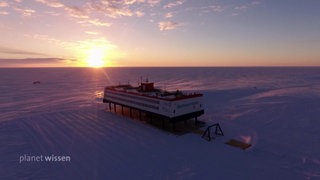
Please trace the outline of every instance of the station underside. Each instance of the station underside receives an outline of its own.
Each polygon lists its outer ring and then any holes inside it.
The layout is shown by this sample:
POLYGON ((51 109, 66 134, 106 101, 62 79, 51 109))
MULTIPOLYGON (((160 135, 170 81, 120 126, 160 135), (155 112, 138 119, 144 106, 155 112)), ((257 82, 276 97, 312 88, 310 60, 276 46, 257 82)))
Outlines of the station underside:
POLYGON ((163 129, 167 123, 171 124, 173 131, 176 127, 176 123, 180 122, 184 122, 184 124, 187 124, 187 120, 194 119, 194 125, 198 127, 201 123, 202 122, 198 121, 198 117, 204 114, 204 110, 194 112, 171 118, 163 115, 151 112, 137 108, 129 106, 116 102, 111 101, 104 99, 103 98, 103 102, 108 104, 108 107, 109 111, 117 113, 121 113, 122 115, 127 116, 131 118, 137 118, 141 120, 145 120, 150 122, 150 124, 160 125, 163 129))

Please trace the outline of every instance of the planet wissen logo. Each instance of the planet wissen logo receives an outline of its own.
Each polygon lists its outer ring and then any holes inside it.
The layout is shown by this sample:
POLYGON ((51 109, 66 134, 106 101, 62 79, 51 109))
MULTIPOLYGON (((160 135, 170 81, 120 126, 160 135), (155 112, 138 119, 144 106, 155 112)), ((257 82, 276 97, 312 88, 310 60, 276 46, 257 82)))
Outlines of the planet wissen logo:
POLYGON ((71 162, 71 157, 67 155, 53 155, 55 154, 47 155, 29 155, 25 154, 20 156, 19 157, 19 163, 30 162, 71 162))

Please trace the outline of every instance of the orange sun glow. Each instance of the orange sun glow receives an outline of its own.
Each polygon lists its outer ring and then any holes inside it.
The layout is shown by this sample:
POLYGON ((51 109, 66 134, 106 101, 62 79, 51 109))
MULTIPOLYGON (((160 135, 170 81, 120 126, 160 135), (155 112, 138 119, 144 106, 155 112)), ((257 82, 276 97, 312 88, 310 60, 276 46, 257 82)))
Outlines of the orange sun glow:
POLYGON ((105 59, 104 61, 105 55, 105 53, 103 48, 95 47, 90 50, 89 49, 87 60, 86 58, 87 64, 89 67, 93 67, 97 68, 102 67, 105 65, 105 59))

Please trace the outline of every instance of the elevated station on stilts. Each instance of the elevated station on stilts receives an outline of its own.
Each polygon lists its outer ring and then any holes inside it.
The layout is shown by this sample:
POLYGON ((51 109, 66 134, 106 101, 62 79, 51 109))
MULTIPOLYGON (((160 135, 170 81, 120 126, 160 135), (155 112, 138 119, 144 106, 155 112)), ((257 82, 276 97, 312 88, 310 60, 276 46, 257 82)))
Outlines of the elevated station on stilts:
POLYGON ((191 119, 195 119, 195 124, 199 124, 198 117, 204 114, 203 99, 203 94, 197 93, 185 93, 179 90, 171 92, 159 89, 154 87, 154 83, 146 81, 141 83, 135 87, 129 84, 120 85, 112 86, 108 86, 104 88, 104 93, 103 102, 108 104, 110 111, 119 111, 119 106, 122 114, 127 114, 132 118, 134 112, 138 112, 139 116, 141 120, 142 114, 149 119, 150 123, 160 123, 163 129, 166 124, 171 123, 174 130, 176 122, 185 121, 191 119))

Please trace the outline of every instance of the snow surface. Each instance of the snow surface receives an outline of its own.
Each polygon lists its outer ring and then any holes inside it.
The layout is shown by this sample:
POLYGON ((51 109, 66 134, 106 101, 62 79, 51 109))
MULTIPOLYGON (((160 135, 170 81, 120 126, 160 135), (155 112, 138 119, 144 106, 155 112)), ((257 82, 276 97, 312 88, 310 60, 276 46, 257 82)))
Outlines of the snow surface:
POLYGON ((118 68, 96 69, 82 68, 0 69, 0 179, 320 179, 320 68, 304 68, 118 68), (107 85, 129 82, 135 86, 139 82, 141 76, 154 80, 162 89, 173 90, 199 91, 205 94, 205 114, 199 118, 208 125, 219 122, 225 135, 210 142, 203 140, 199 134, 190 133, 183 135, 175 135, 140 121, 109 112, 102 102, 102 89, 107 85), (51 155, 71 156, 71 162, 19 162, 19 158, 25 154, 30 156, 51 155), (251 148, 243 150, 225 144, 230 138, 253 144, 251 148), (32 84, 38 80, 41 84, 32 84))

